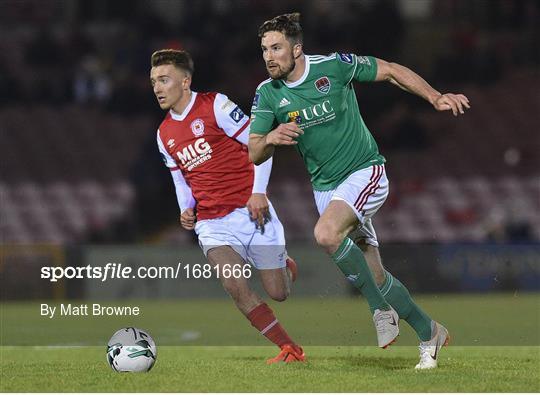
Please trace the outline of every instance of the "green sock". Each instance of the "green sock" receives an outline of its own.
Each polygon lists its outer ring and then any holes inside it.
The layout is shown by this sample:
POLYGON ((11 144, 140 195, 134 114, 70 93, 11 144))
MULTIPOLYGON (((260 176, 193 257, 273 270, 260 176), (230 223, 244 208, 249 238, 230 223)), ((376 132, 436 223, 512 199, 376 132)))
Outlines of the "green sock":
POLYGON ((335 263, 347 278, 356 288, 360 290, 362 294, 366 299, 372 313, 377 309, 384 310, 390 310, 389 306, 375 282, 372 274, 368 266, 363 253, 360 248, 355 245, 351 239, 345 238, 336 252, 332 254, 332 258, 335 263))
POLYGON ((382 294, 388 302, 396 311, 401 319, 404 319, 416 332, 421 341, 426 341, 431 339, 432 327, 432 320, 413 300, 408 290, 398 279, 394 277, 387 271, 385 271, 386 277, 385 281, 380 288, 382 294))

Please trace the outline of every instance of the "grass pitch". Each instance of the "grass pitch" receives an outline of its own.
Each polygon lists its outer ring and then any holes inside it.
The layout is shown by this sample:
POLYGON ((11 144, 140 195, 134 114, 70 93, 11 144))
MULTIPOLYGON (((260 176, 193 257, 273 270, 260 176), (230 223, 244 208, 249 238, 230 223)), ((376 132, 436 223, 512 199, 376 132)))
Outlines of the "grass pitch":
MULTIPOLYGON (((111 316, 103 317, 81 316, 57 316, 52 319, 40 316, 40 301, 0 303, 0 345, 21 346, 47 345, 52 346, 105 346, 111 335, 122 327, 133 326, 144 329, 151 334, 159 346, 171 345, 176 346, 192 345, 211 346, 268 346, 267 340, 256 332, 228 298, 218 299, 192 299, 140 301, 101 301, 105 305, 124 305, 139 306, 142 313, 138 316, 111 316)), ((448 328, 454 346, 517 346, 540 345, 540 294, 428 295, 415 296, 415 300, 429 314, 448 328)), ((376 344, 376 337, 370 312, 364 299, 359 297, 341 298, 316 297, 312 298, 298 298, 293 295, 284 303, 269 302, 277 317, 292 337, 304 346, 371 346, 376 344)), ((399 346, 418 346, 417 336, 403 320, 400 329, 399 346)), ((74 304, 97 302, 70 300, 74 304)), ((60 301, 46 301, 57 306, 60 301)))
POLYGON ((242 347, 168 346, 160 348, 157 363, 151 372, 139 374, 113 372, 106 363, 104 347, 44 348, 27 346, 23 347, 2 347, 1 392, 243 392, 540 392, 539 347, 450 347, 442 351, 439 369, 417 372, 412 368, 417 361, 417 350, 412 347, 394 347, 384 351, 373 347, 307 347, 308 363, 265 366, 264 359, 277 353, 275 347, 242 347))
POLYGON ((138 317, 69 317, 50 319, 39 315, 39 301, 0 304, 0 392, 7 392, 540 392, 540 294, 494 294, 490 295, 449 295, 416 297, 418 303, 451 331, 452 343, 440 353, 439 369, 417 372, 413 368, 418 361, 417 341, 411 329, 402 321, 399 342, 385 351, 374 347, 375 336, 369 311, 363 300, 356 298, 292 298, 285 303, 271 305, 290 334, 304 346, 308 360, 305 364, 266 366, 265 360, 278 354, 278 347, 266 346, 268 342, 254 330, 228 300, 131 301, 120 304, 140 305, 143 313, 138 317), (158 358, 155 367, 147 374, 115 373, 106 362, 106 343, 113 332, 124 326, 136 326, 148 330, 158 344, 158 358))

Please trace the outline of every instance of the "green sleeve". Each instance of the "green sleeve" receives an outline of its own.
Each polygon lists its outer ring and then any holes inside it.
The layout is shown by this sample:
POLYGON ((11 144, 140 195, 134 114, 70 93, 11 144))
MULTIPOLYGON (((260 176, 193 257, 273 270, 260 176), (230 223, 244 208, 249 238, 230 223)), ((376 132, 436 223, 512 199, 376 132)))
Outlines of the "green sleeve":
POLYGON ((377 63, 375 58, 371 56, 360 56, 353 54, 336 53, 336 60, 338 63, 345 84, 349 83, 354 79, 360 82, 370 82, 375 80, 377 73, 377 63))
POLYGON ((275 115, 268 103, 268 102, 264 94, 261 90, 257 90, 255 94, 251 111, 250 126, 250 133, 261 135, 265 135, 269 133, 275 126, 277 122, 276 121, 275 115))

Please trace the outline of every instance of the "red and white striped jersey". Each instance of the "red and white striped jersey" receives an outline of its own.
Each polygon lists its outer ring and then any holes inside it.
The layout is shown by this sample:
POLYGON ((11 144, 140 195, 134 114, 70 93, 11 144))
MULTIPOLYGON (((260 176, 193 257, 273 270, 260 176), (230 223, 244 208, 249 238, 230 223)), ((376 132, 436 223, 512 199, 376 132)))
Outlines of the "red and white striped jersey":
POLYGON ((191 101, 181 115, 170 110, 157 131, 158 146, 167 167, 172 171, 180 169, 197 203, 197 220, 203 220, 225 216, 237 208, 244 207, 252 193, 254 174, 254 167, 249 158, 247 147, 236 140, 245 133, 249 133, 249 119, 236 104, 222 94, 213 92, 205 93, 192 92, 191 101))

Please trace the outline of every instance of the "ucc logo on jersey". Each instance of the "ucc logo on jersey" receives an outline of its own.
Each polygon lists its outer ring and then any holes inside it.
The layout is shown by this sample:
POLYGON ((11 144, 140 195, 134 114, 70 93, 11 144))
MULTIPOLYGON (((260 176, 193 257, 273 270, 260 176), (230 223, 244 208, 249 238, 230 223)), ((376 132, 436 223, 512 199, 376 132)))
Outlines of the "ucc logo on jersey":
POLYGON ((315 81, 315 86, 318 91, 322 93, 326 94, 329 92, 331 85, 329 78, 325 76, 320 78, 315 81))
POLYGON ((333 106, 329 100, 326 100, 321 103, 316 104, 310 107, 305 108, 297 111, 288 112, 289 122, 294 122, 300 124, 304 121, 308 122, 318 118, 324 117, 335 112, 334 111, 333 106))
POLYGON ((302 119, 300 115, 300 111, 291 111, 293 112, 288 112, 288 116, 289 122, 295 122, 296 124, 300 124, 302 121, 302 119))
POLYGON ((205 129, 203 120, 199 118, 198 118, 191 123, 191 129, 195 137, 199 137, 203 135, 204 133, 204 129, 205 129))

